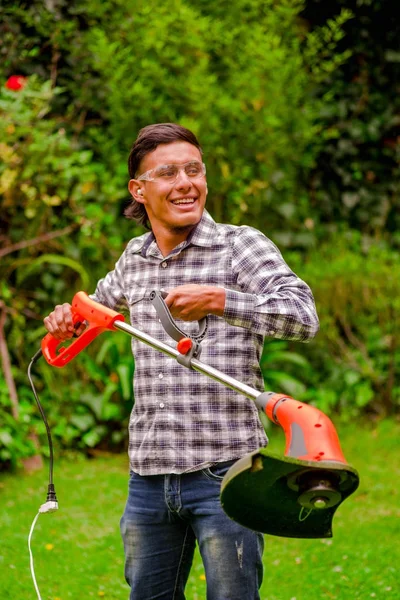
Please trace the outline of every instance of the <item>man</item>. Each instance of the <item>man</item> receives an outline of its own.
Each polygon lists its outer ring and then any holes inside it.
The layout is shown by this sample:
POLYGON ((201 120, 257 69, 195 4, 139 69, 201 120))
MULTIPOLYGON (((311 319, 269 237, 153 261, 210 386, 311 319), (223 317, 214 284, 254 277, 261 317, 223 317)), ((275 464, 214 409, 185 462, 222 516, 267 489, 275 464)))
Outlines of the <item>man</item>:
MULTIPOLYGON (((112 272, 99 282, 92 298, 116 310, 129 309, 132 324, 163 342, 171 344, 149 300, 149 293, 156 288, 168 291, 166 302, 172 314, 189 334, 197 332, 197 321, 208 315, 208 333, 202 344, 201 360, 261 391, 263 386, 259 363, 264 336, 306 341, 318 331, 318 322, 311 290, 287 266, 275 245, 256 229, 215 223, 204 209, 208 190, 200 145, 193 133, 176 124, 155 124, 141 130, 129 157, 131 204, 125 214, 146 226, 152 231, 131 240, 112 272)), ((235 460, 268 443, 253 402, 197 372, 183 367, 174 360, 133 339, 135 404, 131 415, 129 452, 131 469, 128 498, 121 524, 126 559, 125 574, 131 589, 130 600, 182 600, 197 540, 205 568, 208 600, 257 600, 262 579, 263 535, 242 527, 229 519, 221 509, 219 495, 221 480, 235 460)), ((73 334, 70 304, 57 307, 44 321, 48 331, 61 340, 73 334)))

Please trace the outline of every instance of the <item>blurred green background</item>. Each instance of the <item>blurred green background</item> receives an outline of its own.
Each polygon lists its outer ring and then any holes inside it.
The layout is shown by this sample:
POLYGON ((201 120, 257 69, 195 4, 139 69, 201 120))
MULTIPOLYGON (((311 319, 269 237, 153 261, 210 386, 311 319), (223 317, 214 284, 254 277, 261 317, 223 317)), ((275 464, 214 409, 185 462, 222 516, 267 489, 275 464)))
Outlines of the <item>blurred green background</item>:
MULTIPOLYGON (((111 269, 130 238, 144 231, 121 215, 128 200, 127 155, 140 127, 157 122, 179 122, 195 131, 203 147, 209 186, 208 208, 215 220, 258 227, 280 247, 288 263, 314 290, 322 329, 312 344, 266 341, 262 364, 266 388, 288 393, 342 420, 397 418, 400 404, 400 238, 399 159, 400 155, 399 24, 389 0, 218 0, 152 0, 33 0, 15 3, 5 0, 0 7, 0 163, 1 222, 0 243, 0 340, 2 372, 0 382, 0 470, 11 470, 37 452, 47 454, 45 431, 28 385, 26 369, 44 334, 42 320, 56 304, 71 300, 77 290, 93 291, 96 281, 111 269)), ((126 450, 127 424, 132 405, 131 384, 133 369, 129 336, 106 334, 62 371, 40 362, 35 369, 35 382, 51 427, 58 455, 75 449, 86 455, 126 450)))

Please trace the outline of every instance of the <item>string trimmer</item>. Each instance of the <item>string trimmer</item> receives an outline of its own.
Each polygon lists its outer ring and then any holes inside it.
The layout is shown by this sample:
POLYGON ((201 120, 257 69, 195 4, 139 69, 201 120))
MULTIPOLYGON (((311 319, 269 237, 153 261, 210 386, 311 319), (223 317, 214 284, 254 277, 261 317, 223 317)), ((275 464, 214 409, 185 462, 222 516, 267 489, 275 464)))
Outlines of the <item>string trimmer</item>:
POLYGON ((247 527, 267 534, 300 538, 323 538, 332 536, 332 519, 339 505, 358 488, 359 480, 357 471, 348 464, 343 455, 335 428, 329 418, 316 408, 297 401, 286 395, 267 391, 262 393, 200 361, 201 341, 206 334, 207 325, 206 318, 199 322, 199 335, 189 337, 177 326, 165 303, 161 291, 152 291, 150 298, 167 333, 178 342, 176 349, 155 339, 126 323, 123 315, 93 301, 83 292, 77 293, 72 300, 73 323, 86 322, 87 326, 83 333, 67 347, 63 347, 51 334, 47 334, 42 341, 42 353, 49 364, 58 367, 63 367, 88 345, 97 335, 106 330, 120 330, 175 359, 184 366, 202 373, 253 400, 259 409, 265 412, 269 419, 283 428, 286 440, 285 456, 276 456, 267 449, 262 448, 238 460, 229 470, 222 481, 221 494, 221 504, 229 517, 247 527))

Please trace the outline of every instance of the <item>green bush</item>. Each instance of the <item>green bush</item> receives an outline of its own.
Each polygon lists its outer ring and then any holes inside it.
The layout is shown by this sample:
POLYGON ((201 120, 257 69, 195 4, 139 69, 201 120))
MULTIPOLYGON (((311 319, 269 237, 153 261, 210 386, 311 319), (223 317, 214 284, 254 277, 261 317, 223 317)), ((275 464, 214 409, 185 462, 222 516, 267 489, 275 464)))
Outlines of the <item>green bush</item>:
POLYGON ((312 343, 304 347, 304 354, 312 368, 305 373, 308 390, 302 399, 314 402, 324 411, 337 410, 344 416, 349 417, 363 413, 379 416, 398 412, 400 405, 400 279, 400 258, 398 254, 383 244, 370 241, 369 246, 363 246, 364 241, 360 232, 349 232, 345 235, 332 239, 310 255, 304 264, 294 255, 292 263, 311 286, 314 292, 321 323, 320 333, 312 343))
MULTIPOLYGON (((94 450, 119 451, 127 449, 128 423, 133 402, 132 383, 134 366, 128 336, 109 332, 97 341, 69 365, 61 369, 52 368, 42 359, 32 367, 33 381, 41 404, 49 424, 55 450, 59 454, 71 449, 88 454, 94 450)), ((4 381, 0 379, 0 468, 14 468, 20 465, 21 460, 39 452, 48 456, 48 443, 45 426, 42 421, 29 384, 26 369, 14 370, 19 402, 18 406, 19 416, 16 420, 10 413, 10 401, 8 391, 4 381), (39 448, 32 442, 32 432, 39 443, 39 448)))
POLYGON ((126 189, 126 156, 139 128, 153 122, 178 121, 197 132, 204 147, 210 182, 209 208, 217 221, 244 222, 281 233, 281 244, 307 247, 314 237, 304 220, 317 209, 311 206, 305 186, 299 187, 299 171, 310 169, 318 152, 321 126, 317 121, 325 101, 313 95, 314 86, 349 58, 350 51, 334 52, 351 13, 346 9, 309 34, 298 16, 304 6, 303 0, 240 0, 228 6, 208 0, 193 4, 184 0, 146 2, 135 0, 100 3, 96 0, 46 3, 34 0, 22 8, 7 1, 0 9, 0 28, 5 40, 16 40, 6 46, 1 72, 5 78, 12 73, 36 74, 64 90, 53 99, 51 116, 63 116, 66 133, 89 149, 114 183, 112 201, 126 189))
POLYGON ((399 24, 393 13, 393 2, 389 0, 337 0, 333 2, 322 2, 318 0, 306 0, 302 16, 311 32, 318 28, 343 7, 350 7, 355 17, 344 22, 341 31, 345 34, 339 42, 336 51, 351 52, 351 59, 327 75, 315 92, 320 101, 318 121, 323 132, 314 170, 307 176, 311 202, 318 216, 321 237, 330 229, 335 228, 339 230, 349 227, 361 231, 366 235, 385 237, 389 244, 398 248, 400 243, 399 233, 400 197, 400 146, 399 142, 400 106, 398 83, 400 75, 399 24))
MULTIPOLYGON (((98 278, 121 252, 122 237, 118 222, 118 200, 121 196, 102 165, 93 160, 93 154, 67 133, 65 120, 49 116, 52 101, 62 90, 52 89, 49 82, 42 83, 33 75, 24 88, 16 92, 0 88, 0 192, 2 196, 2 237, 5 242, 1 250, 0 283, 1 309, 6 315, 5 327, 6 345, 13 364, 11 374, 17 388, 20 415, 17 422, 11 417, 9 392, 4 377, 0 379, 1 398, 0 411, 0 462, 15 466, 18 460, 37 452, 28 437, 31 431, 38 433, 45 452, 47 439, 27 381, 27 369, 30 358, 38 348, 45 331, 42 320, 57 303, 71 300, 74 292, 80 289, 90 292, 98 278), (101 209, 107 202, 108 212, 101 209)), ((83 399, 82 388, 70 385, 71 376, 59 372, 58 378, 47 376, 47 389, 42 379, 36 381, 52 426, 57 424, 55 431, 56 442, 62 447, 77 445, 83 448, 104 444, 106 439, 110 441, 110 447, 121 447, 125 442, 127 405, 125 363, 123 346, 118 368, 105 373, 98 362, 98 373, 92 382, 87 376, 80 386, 86 386, 87 397, 83 399), (89 398, 97 393, 102 403, 101 407, 91 406, 89 398), (115 381, 111 384, 108 374, 113 372, 115 381), (102 385, 95 384, 95 380, 102 377, 102 385), (56 395, 59 405, 53 402, 56 395)), ((76 369, 78 378, 84 371, 76 369)), ((116 348, 110 350, 115 357, 116 348)))
POLYGON ((27 458, 35 454, 38 451, 30 436, 35 419, 35 409, 27 387, 20 389, 19 403, 18 410, 19 416, 16 420, 10 412, 10 403, 9 392, 4 380, 0 377, 0 470, 17 467, 22 459, 27 458))

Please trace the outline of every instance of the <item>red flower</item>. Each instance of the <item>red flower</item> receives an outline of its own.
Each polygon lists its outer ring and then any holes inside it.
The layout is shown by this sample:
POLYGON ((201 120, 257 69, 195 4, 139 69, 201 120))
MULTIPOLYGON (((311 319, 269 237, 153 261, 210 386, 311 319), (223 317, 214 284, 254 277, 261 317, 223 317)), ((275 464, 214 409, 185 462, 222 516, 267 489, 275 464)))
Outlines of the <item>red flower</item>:
POLYGON ((21 90, 25 85, 26 83, 26 77, 19 75, 13 75, 11 76, 10 76, 5 85, 6 88, 10 90, 17 91, 21 90))

